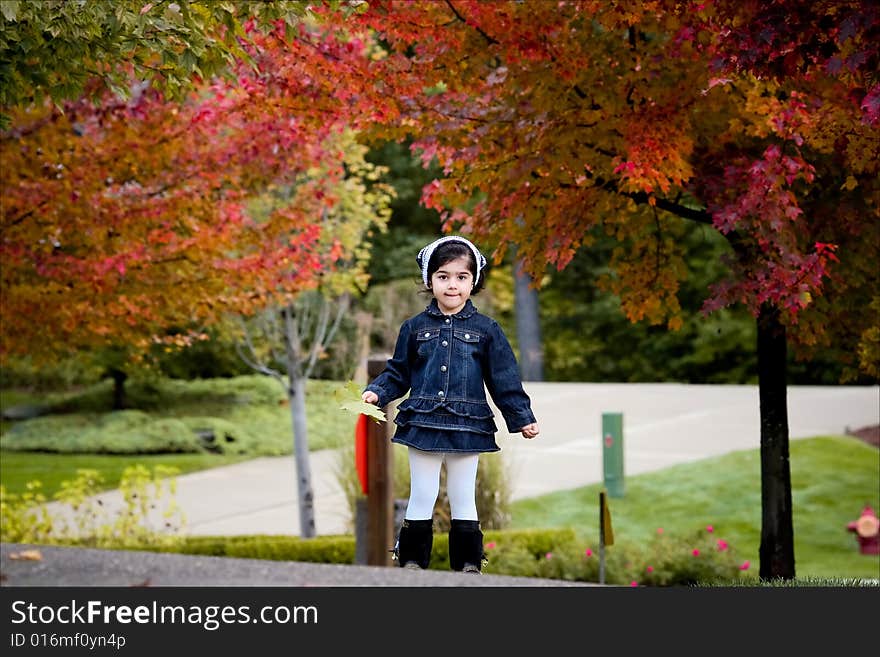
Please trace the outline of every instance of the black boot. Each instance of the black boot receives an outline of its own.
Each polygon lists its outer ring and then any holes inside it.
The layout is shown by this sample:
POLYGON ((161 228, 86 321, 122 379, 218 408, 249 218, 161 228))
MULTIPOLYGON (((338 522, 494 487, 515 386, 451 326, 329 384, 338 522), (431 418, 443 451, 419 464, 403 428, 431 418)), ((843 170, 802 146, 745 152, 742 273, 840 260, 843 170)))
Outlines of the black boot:
POLYGON ((427 569, 430 562, 433 540, 433 523, 432 519, 422 520, 413 520, 405 519, 401 527, 393 553, 400 567, 413 567, 417 566, 422 569, 427 569))
POLYGON ((480 573, 484 559, 483 544, 483 536, 478 520, 460 520, 452 519, 449 535, 449 550, 450 566, 453 571, 480 573))

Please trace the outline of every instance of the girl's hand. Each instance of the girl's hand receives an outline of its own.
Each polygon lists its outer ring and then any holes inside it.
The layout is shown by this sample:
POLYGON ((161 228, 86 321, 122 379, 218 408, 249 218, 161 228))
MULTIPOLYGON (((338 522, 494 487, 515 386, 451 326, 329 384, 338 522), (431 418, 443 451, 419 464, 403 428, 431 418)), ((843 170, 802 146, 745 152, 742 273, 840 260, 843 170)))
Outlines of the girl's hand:
POLYGON ((524 438, 529 439, 536 437, 540 433, 539 428, 537 423, 533 423, 524 427, 520 430, 524 438))
POLYGON ((375 392, 367 390, 363 392, 362 397, 362 401, 369 404, 376 404, 378 401, 378 396, 375 392))

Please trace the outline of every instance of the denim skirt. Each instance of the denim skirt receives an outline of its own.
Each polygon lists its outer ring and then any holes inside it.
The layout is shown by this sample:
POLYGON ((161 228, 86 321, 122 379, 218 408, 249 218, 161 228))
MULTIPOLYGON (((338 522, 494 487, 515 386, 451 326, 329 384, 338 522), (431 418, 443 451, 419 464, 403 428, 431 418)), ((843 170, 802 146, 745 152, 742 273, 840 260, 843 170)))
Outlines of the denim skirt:
POLYGON ((392 442, 425 451, 434 452, 449 452, 470 453, 495 452, 500 451, 500 447, 496 444, 494 435, 460 430, 448 430, 407 424, 402 426, 397 426, 392 442))

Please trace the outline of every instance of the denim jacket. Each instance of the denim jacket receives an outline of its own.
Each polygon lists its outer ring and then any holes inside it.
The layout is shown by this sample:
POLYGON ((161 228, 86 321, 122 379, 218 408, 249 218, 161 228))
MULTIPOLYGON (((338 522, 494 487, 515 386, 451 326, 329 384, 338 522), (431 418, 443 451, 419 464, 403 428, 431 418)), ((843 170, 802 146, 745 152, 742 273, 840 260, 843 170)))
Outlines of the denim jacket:
POLYGON ((497 429, 485 395, 486 388, 504 418, 509 432, 513 433, 536 421, 530 406, 530 399, 523 389, 514 353, 505 335, 495 320, 479 313, 470 301, 455 315, 443 315, 435 299, 423 312, 402 324, 393 356, 388 360, 385 368, 366 389, 378 394, 378 406, 383 407, 409 392, 410 396, 399 405, 395 423, 400 426, 411 426, 468 432, 493 436, 497 429))

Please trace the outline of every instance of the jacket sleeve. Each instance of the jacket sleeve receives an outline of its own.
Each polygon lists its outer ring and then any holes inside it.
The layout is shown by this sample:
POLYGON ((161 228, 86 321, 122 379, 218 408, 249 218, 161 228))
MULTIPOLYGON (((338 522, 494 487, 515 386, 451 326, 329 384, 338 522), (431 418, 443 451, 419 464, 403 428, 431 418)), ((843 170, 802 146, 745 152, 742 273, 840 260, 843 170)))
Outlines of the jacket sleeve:
POLYGON ((503 416, 509 432, 514 433, 537 420, 532 412, 530 399, 523 389, 516 359, 508 340, 498 324, 493 321, 484 367, 486 386, 493 400, 503 416))
POLYGON ((411 384, 411 372, 409 356, 409 348, 411 331, 408 319, 401 326, 392 358, 387 361, 384 369, 365 389, 376 393, 379 398, 376 406, 382 408, 407 393, 411 384))

